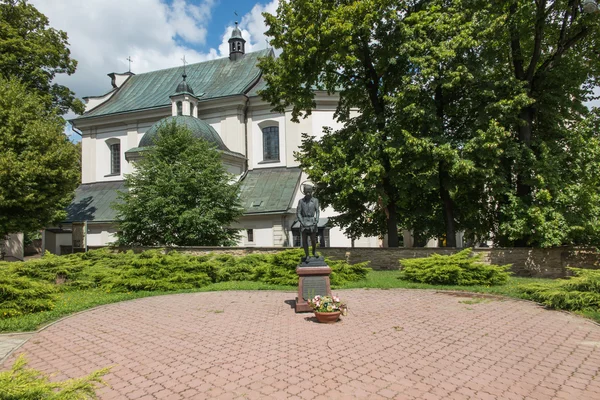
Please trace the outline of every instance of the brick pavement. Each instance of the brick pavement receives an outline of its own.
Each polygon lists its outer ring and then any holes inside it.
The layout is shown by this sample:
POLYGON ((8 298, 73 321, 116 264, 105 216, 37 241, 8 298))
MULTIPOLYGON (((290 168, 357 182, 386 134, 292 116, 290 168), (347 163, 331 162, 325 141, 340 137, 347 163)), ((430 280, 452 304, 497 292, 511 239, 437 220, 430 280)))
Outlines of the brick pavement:
POLYGON ((247 292, 218 292, 161 296, 108 305, 64 320, 38 333, 5 362, 1 368, 8 368, 18 353, 26 353, 32 367, 51 373, 59 372, 54 379, 81 376, 101 367, 114 366, 106 378, 110 386, 99 390, 100 399, 335 399, 354 398, 377 399, 600 399, 600 326, 569 314, 546 310, 532 303, 509 300, 491 300, 473 304, 469 299, 423 290, 360 290, 335 291, 349 303, 350 313, 341 323, 329 325, 315 323, 311 314, 295 314, 291 308, 292 293, 259 291, 247 292))

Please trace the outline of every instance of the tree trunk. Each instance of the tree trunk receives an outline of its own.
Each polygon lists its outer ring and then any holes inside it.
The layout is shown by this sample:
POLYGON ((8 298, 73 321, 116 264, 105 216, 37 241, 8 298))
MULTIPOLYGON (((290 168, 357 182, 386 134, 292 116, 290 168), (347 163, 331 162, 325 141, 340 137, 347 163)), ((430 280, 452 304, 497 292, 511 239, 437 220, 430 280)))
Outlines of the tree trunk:
MULTIPOLYGON (((518 127, 519 141, 525 148, 530 148, 531 144, 533 119, 534 115, 534 109, 530 107, 526 107, 519 113, 519 117, 522 121, 522 124, 518 127)), ((517 197, 529 197, 532 191, 531 186, 523 182, 523 171, 519 171, 517 174, 517 197)))
POLYGON ((448 172, 444 169, 442 161, 439 164, 439 170, 440 198, 442 202, 443 215, 444 219, 446 235, 446 247, 456 247, 456 231, 454 219, 454 205, 448 189, 447 189, 449 178, 448 172))
MULTIPOLYGON (((522 121, 518 129, 519 142, 527 149, 531 148, 532 128, 535 110, 531 107, 526 107, 519 112, 519 117, 522 121)), ((522 164, 516 174, 516 194, 527 206, 530 204, 532 189, 530 185, 525 182, 528 172, 523 170, 523 166, 522 164)), ((529 237, 522 237, 516 240, 515 240, 513 245, 516 247, 525 247, 528 245, 529 237)))
POLYGON ((391 201, 387 207, 388 212, 387 223, 388 243, 388 247, 399 247, 398 221, 397 214, 396 206, 395 202, 391 201))

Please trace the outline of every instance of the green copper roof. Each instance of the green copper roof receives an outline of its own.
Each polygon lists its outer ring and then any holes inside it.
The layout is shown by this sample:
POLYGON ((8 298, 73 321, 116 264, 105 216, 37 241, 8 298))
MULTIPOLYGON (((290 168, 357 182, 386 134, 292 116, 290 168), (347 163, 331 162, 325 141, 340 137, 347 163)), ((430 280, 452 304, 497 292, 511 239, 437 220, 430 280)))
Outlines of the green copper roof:
POLYGON ((248 172, 242 183, 241 192, 241 198, 245 215, 261 213, 283 212, 293 207, 292 203, 300 180, 301 172, 301 168, 293 168, 277 167, 275 168, 255 169, 248 172))
MULTIPOLYGON (((200 63, 186 65, 186 81, 195 92, 204 94, 200 100, 204 100, 246 93, 260 77, 260 71, 257 65, 258 59, 269 55, 272 50, 266 49, 260 51, 248 53, 240 60, 232 61, 227 58, 221 58, 200 63)), ((169 96, 173 95, 183 73, 183 67, 176 67, 131 76, 117 91, 109 100, 72 121, 76 123, 80 119, 106 115, 130 112, 145 109, 149 109, 170 106, 169 96)))
POLYGON ((153 145, 158 130, 162 125, 174 122, 180 126, 186 126, 192 133, 195 137, 204 139, 213 144, 220 150, 229 151, 228 149, 218 134, 212 127, 201 119, 189 116, 171 116, 162 119, 152 125, 144 135, 139 143, 139 147, 145 147, 153 145))
POLYGON ((75 197, 67 209, 67 216, 64 222, 80 222, 84 221, 105 222, 115 221, 116 217, 116 212, 110 205, 117 200, 117 192, 126 190, 124 181, 112 181, 110 182, 100 182, 80 185, 76 190, 75 197))

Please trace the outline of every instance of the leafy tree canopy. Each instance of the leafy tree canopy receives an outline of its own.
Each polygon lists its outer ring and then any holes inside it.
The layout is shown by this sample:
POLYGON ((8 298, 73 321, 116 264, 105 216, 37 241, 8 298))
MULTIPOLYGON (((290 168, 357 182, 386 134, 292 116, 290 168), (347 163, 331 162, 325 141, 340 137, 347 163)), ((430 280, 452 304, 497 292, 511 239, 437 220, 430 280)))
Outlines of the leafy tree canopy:
POLYGON ((189 129, 173 122, 164 124, 157 130, 157 137, 153 146, 144 151, 142 159, 136 163, 136 171, 126 177, 127 192, 120 193, 120 202, 113 205, 118 212, 118 219, 120 226, 119 243, 125 245, 168 245, 187 246, 192 245, 209 246, 234 245, 238 236, 235 231, 227 228, 242 214, 239 198, 240 190, 239 184, 232 181, 232 177, 225 169, 221 161, 220 153, 204 140, 195 138, 189 129))
POLYGON ((268 87, 260 94, 279 111, 291 109, 293 118, 309 115, 315 106, 315 89, 337 94, 340 100, 336 115, 343 128, 316 133, 316 137, 305 136, 298 159, 312 180, 317 182, 322 205, 331 205, 341 214, 332 219, 352 236, 387 234, 390 246, 397 245, 397 227, 410 229, 418 239, 443 236, 452 247, 456 231, 463 230, 471 239, 493 237, 498 244, 542 246, 594 243, 595 221, 599 219, 593 199, 598 192, 596 163, 591 161, 597 151, 597 118, 582 105, 598 82, 599 67, 598 46, 600 15, 581 14, 579 1, 514 0, 502 2, 475 0, 439 0, 419 1, 367 0, 363 1, 281 0, 276 16, 265 14, 273 46, 282 49, 280 58, 260 61, 268 87), (583 169, 583 161, 593 165, 583 169))
POLYGON ((28 90, 36 91, 48 107, 58 108, 58 114, 66 114, 70 109, 79 114, 83 113, 84 105, 68 87, 52 82, 57 74, 73 74, 78 63, 70 57, 66 33, 49 27, 48 18, 25 0, 0 0, 0 74, 6 79, 16 77, 26 84, 28 90))
POLYGON ((58 221, 65 216, 65 209, 71 200, 80 179, 79 168, 79 153, 76 146, 69 142, 63 131, 64 120, 54 112, 48 112, 39 95, 29 92, 26 86, 15 79, 9 80, 0 77, 0 215, 0 235, 5 235, 10 232, 36 231, 50 223, 58 221))

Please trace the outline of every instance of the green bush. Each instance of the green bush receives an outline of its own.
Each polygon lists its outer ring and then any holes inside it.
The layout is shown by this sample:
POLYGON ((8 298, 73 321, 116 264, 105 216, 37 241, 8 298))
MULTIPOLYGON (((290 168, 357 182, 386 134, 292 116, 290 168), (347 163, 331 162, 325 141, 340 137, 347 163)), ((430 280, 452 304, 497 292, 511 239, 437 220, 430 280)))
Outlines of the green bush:
MULTIPOLYGON (((142 291, 168 291, 197 289, 212 283, 235 281, 251 281, 282 285, 296 285, 298 280, 295 270, 303 253, 303 249, 291 249, 272 254, 256 254, 240 257, 225 254, 196 256, 183 254, 176 251, 151 250, 136 254, 132 251, 121 253, 114 252, 109 249, 101 249, 87 252, 62 256, 47 254, 40 260, 12 264, 6 267, 13 275, 13 279, 20 277, 26 282, 53 284, 58 276, 66 277, 66 283, 60 286, 62 291, 95 288, 117 292, 142 291)), ((331 276, 332 284, 339 284, 364 278, 368 272, 367 263, 351 265, 344 261, 327 260, 333 271, 331 276)))
POLYGON ((7 318, 24 314, 49 310, 54 307, 56 298, 57 290, 53 285, 26 277, 22 277, 15 274, 3 265, 0 269, 0 318, 7 318))
POLYGON ((414 282, 441 285, 462 285, 466 286, 479 285, 498 285, 506 283, 510 274, 508 271, 509 265, 504 266, 488 265, 481 262, 481 256, 477 255, 473 257, 471 249, 466 249, 455 254, 446 256, 434 254, 427 258, 405 259, 399 260, 402 267, 400 274, 400 279, 414 282))
POLYGON ((68 380, 61 382, 50 382, 49 378, 38 371, 34 369, 26 368, 27 364, 22 354, 15 362, 11 370, 0 372, 0 400, 74 400, 97 399, 95 392, 97 385, 105 385, 101 377, 108 372, 108 368, 96 371, 87 376, 81 378, 68 380))
POLYGON ((576 276, 569 278, 555 281, 548 284, 536 284, 524 285, 519 288, 525 296, 527 298, 543 304, 550 308, 577 311, 596 311, 600 310, 600 271, 575 268, 569 268, 576 276))

